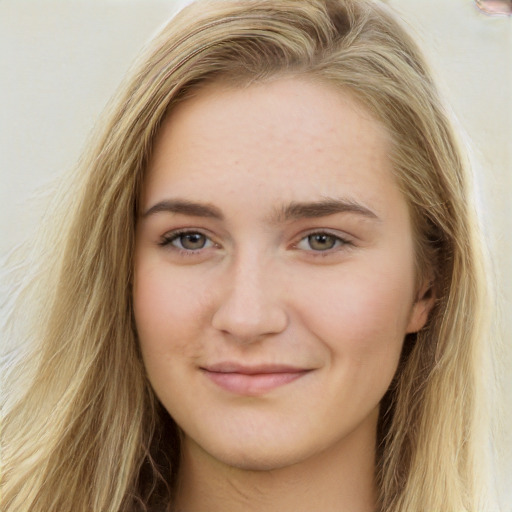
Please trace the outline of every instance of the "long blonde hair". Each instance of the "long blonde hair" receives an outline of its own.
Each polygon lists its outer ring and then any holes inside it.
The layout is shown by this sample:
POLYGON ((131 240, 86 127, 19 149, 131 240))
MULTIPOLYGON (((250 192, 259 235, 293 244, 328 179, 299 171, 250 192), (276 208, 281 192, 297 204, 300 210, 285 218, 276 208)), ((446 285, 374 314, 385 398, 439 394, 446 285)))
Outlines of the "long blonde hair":
POLYGON ((45 257, 17 298, 21 321, 12 315, 11 325, 23 324, 24 355, 9 375, 10 399, 5 401, 2 435, 2 508, 5 512, 24 511, 40 512, 145 510, 171 503, 173 482, 179 467, 179 431, 155 398, 147 380, 138 347, 131 298, 134 234, 140 189, 156 133, 164 117, 178 102, 209 81, 224 80, 240 86, 285 75, 308 76, 348 91, 387 127, 393 141, 392 158, 397 181, 409 205, 415 231, 418 280, 431 279, 436 303, 425 329, 406 338, 401 362, 392 385, 382 402, 378 438, 379 511, 386 512, 482 512, 489 504, 483 494, 482 467, 486 443, 484 382, 489 341, 485 336, 487 300, 483 261, 472 206, 467 164, 419 49, 387 7, 372 0, 207 0, 194 3, 176 16, 149 45, 121 88, 76 173, 74 185, 63 193, 62 209, 53 231, 45 231, 45 257))

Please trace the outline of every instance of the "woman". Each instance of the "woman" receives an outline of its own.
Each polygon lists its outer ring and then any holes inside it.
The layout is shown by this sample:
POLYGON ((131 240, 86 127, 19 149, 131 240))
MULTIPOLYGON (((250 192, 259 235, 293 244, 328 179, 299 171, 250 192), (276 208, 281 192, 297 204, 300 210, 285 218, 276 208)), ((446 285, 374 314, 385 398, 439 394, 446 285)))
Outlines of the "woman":
POLYGON ((25 335, 32 348, 10 377, 24 393, 8 404, 3 426, 3 503, 6 511, 230 510, 479 511, 493 509, 485 488, 485 413, 483 393, 488 344, 485 338, 486 289, 465 161, 419 50, 388 10, 379 3, 366 0, 198 1, 180 13, 154 40, 119 93, 92 148, 86 156, 56 232, 46 236, 51 257, 26 293, 26 304, 40 304, 25 335))

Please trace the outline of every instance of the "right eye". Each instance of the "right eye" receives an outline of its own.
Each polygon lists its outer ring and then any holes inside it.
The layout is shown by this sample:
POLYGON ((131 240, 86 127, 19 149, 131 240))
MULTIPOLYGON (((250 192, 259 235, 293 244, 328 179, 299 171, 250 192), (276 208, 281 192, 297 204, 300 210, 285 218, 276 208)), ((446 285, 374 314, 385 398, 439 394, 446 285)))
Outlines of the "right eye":
POLYGON ((179 231, 175 232, 170 232, 163 236, 160 245, 165 246, 171 246, 181 251, 188 252, 188 253, 195 252, 214 246, 213 241, 203 233, 195 231, 179 231))

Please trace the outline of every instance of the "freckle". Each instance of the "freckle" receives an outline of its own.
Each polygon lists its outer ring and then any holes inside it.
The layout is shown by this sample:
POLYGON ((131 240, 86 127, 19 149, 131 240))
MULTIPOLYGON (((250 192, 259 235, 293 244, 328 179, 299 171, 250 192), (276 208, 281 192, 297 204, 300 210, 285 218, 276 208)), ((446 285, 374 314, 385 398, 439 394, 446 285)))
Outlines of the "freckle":
POLYGON ((475 0, 476 6, 483 12, 490 15, 505 15, 512 16, 512 0, 475 0))

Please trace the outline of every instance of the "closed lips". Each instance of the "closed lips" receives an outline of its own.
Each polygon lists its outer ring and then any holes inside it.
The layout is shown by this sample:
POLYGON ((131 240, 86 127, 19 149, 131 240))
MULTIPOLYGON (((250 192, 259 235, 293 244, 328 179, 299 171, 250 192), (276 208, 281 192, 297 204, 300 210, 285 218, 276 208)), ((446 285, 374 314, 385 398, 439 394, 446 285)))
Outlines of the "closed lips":
POLYGON ((202 369, 210 380, 214 382, 217 386, 228 392, 242 395, 257 396, 271 391, 276 388, 292 382, 307 374, 312 370, 282 365, 270 365, 246 366, 230 363, 221 363, 200 368, 202 369))
POLYGON ((258 365, 253 365, 249 366, 236 363, 228 362, 224 363, 218 363, 201 367, 201 369, 209 372, 220 373, 236 373, 248 375, 266 374, 285 373, 295 373, 309 371, 304 368, 287 365, 264 364, 258 365))

